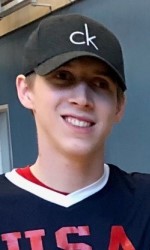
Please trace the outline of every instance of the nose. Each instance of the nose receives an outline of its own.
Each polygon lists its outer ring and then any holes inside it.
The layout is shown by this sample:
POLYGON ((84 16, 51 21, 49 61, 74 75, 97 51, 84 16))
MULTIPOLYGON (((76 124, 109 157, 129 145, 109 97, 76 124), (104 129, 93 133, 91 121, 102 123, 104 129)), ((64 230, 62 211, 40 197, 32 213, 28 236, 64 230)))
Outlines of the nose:
POLYGON ((88 85, 88 84, 84 82, 81 82, 79 83, 75 86, 74 87, 71 91, 71 95, 69 99, 69 102, 72 104, 77 106, 78 107, 89 109, 92 109, 94 105, 93 97, 91 91, 92 91, 88 85))

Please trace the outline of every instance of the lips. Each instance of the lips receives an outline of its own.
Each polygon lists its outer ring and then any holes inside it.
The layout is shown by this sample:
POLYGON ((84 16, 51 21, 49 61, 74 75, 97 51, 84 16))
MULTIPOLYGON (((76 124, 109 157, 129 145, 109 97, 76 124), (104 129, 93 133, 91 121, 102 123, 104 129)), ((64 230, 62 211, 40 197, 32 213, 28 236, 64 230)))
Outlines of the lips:
POLYGON ((84 128, 88 128, 94 125, 94 122, 89 120, 90 119, 80 118, 79 118, 71 116, 62 116, 65 121, 70 124, 76 127, 84 128))

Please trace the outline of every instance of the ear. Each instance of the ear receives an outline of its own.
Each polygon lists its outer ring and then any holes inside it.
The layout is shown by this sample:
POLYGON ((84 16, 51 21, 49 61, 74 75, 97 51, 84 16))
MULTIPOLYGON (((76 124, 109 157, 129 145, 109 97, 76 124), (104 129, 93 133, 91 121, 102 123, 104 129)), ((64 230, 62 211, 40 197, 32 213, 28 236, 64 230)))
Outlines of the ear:
POLYGON ((114 122, 117 123, 119 123, 121 120, 124 114, 126 102, 126 97, 124 96, 123 95, 122 100, 118 101, 118 103, 116 109, 116 113, 114 122))
POLYGON ((19 75, 18 77, 17 75, 16 81, 16 85, 18 97, 21 103, 24 107, 29 109, 33 109, 32 98, 32 94, 31 89, 28 85, 26 81, 26 77, 23 75, 19 75))

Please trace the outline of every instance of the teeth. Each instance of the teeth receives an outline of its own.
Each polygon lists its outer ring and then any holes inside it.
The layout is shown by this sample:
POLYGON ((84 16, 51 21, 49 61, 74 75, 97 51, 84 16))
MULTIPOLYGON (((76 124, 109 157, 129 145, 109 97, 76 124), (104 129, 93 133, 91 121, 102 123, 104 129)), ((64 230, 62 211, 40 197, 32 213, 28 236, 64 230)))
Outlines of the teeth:
POLYGON ((91 123, 89 123, 91 122, 81 121, 75 118, 67 117, 66 116, 66 121, 71 124, 75 126, 82 127, 90 127, 91 125, 91 123))

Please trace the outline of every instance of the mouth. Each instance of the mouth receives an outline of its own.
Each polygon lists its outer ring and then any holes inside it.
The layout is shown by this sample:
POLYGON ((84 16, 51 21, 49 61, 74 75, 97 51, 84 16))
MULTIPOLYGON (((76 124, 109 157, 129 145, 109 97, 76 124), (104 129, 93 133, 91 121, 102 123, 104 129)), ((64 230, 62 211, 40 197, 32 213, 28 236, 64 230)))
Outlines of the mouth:
POLYGON ((72 125, 76 127, 83 128, 87 128, 92 127, 95 123, 92 121, 90 121, 85 119, 69 116, 62 116, 62 117, 67 123, 72 125))

